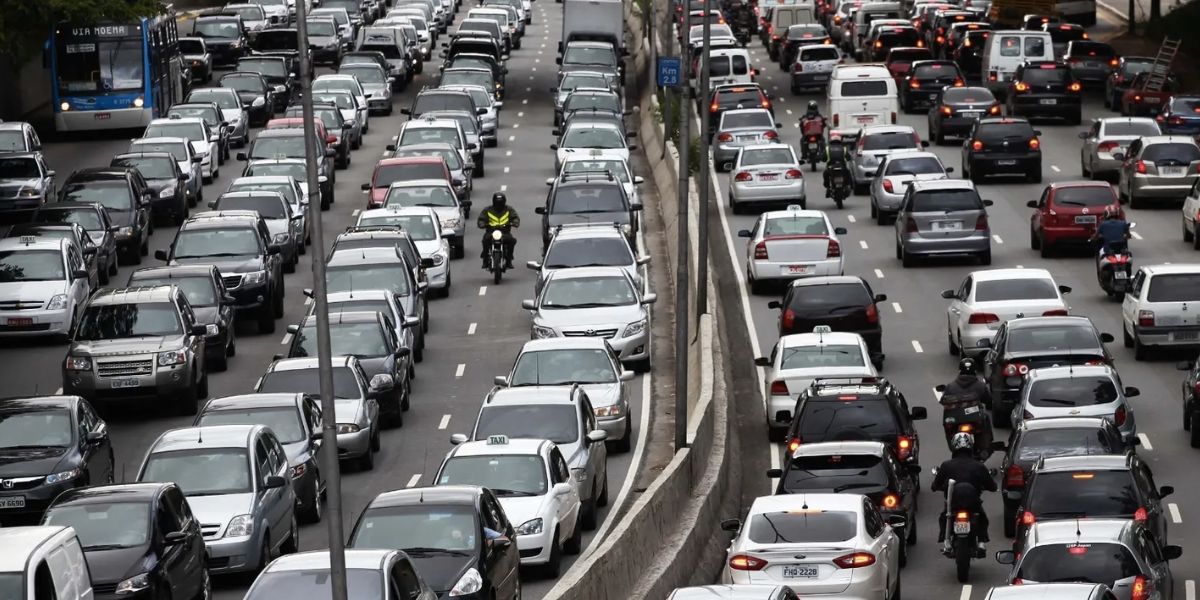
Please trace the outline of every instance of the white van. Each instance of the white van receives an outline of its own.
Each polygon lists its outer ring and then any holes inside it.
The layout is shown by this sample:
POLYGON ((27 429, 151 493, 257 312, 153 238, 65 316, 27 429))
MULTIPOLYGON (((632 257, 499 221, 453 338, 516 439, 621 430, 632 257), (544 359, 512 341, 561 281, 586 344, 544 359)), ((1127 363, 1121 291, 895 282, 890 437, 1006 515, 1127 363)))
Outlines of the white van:
POLYGON ((804 3, 772 6, 769 24, 772 36, 782 36, 791 25, 808 24, 818 23, 815 4, 811 2, 804 3))
POLYGON ((749 84, 753 82, 756 72, 752 66, 749 51, 745 48, 727 48, 711 50, 709 56, 709 90, 719 85, 732 84, 749 84))
POLYGON ((906 17, 900 2, 872 2, 861 6, 858 11, 854 13, 852 30, 854 34, 849 41, 851 50, 857 57, 861 53, 871 22, 878 19, 901 19, 906 17))
POLYGON ((58 526, 0 527, 0 585, 0 598, 7 600, 39 600, 50 598, 57 600, 93 600, 93 592, 90 581, 90 572, 81 547, 73 528, 58 526))
POLYGON ((1012 30, 993 31, 988 38, 983 52, 981 70, 986 86, 994 93, 1003 94, 1011 77, 1022 63, 1030 61, 1054 61, 1053 44, 1049 33, 1040 31, 1012 30))
POLYGON ((899 107, 896 83, 885 66, 878 64, 839 64, 834 68, 828 88, 828 109, 830 116, 830 133, 840 133, 845 140, 857 138, 861 128, 870 125, 896 124, 899 107))

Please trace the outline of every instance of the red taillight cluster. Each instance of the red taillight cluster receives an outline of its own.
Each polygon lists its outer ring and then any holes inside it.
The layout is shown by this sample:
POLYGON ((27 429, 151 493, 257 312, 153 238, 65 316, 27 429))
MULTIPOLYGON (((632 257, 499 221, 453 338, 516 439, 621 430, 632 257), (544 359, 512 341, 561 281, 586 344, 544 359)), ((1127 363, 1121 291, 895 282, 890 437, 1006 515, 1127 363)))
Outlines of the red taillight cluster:
POLYGON ((1001 111, 1001 109, 1000 105, 996 104, 989 108, 989 114, 994 115, 1000 115, 1001 111))
POLYGON ((753 175, 749 172, 743 171, 737 173, 734 178, 735 181, 740 182, 744 182, 753 180, 753 175))
POLYGON ((789 454, 794 453, 802 444, 801 438, 793 438, 788 441, 787 450, 789 454))
POLYGON ((1028 365, 1022 363, 1013 362, 1004 364, 1002 371, 1003 376, 1010 377, 1025 376, 1029 371, 1028 365))
MULTIPOLYGON (((794 325, 796 315, 792 309, 788 308, 782 313, 781 320, 781 324, 784 329, 790 330, 794 325)), ((765 245, 764 247, 764 254, 765 252, 765 245)))
POLYGON ((1134 578, 1134 581, 1131 587, 1131 600, 1147 600, 1150 596, 1152 584, 1145 576, 1139 575, 1134 578))
POLYGON ((784 396, 789 395, 788 389, 785 382, 781 380, 773 381, 770 387, 770 394, 774 396, 777 395, 782 395, 784 396))
POLYGON ((1133 518, 1135 522, 1144 523, 1148 520, 1148 513, 1145 507, 1140 507, 1134 512, 1133 518))
POLYGON ((946 116, 950 116, 953 114, 953 110, 951 107, 947 106, 942 106, 941 109, 942 114, 946 116))
POLYGON ((840 246, 839 242, 833 239, 829 239, 827 245, 827 259, 833 258, 837 258, 841 256, 840 246))
POLYGON ((979 140, 974 140, 971 146, 973 151, 981 151, 984 146, 983 142, 979 140))
POLYGON ((889 179, 885 179, 882 183, 882 187, 886 192, 890 193, 894 193, 894 187, 893 182, 889 179))
POLYGON ((960 78, 956 78, 953 83, 953 87, 963 87, 965 84, 964 80, 960 78))
POLYGON ((1147 169, 1145 161, 1139 160, 1135 165, 1135 169, 1138 174, 1147 174, 1147 169))
POLYGON ((986 215, 979 215, 976 220, 975 229, 977 231, 987 231, 989 227, 988 218, 986 215))
POLYGON ((1024 471, 1019 465, 1013 464, 1008 467, 1005 472, 1004 487, 1009 489, 1016 488, 1024 488, 1025 484, 1025 475, 1024 471))
POLYGON ((897 436, 897 458, 902 461, 907 460, 912 454, 914 442, 912 438, 907 436, 897 436))
MULTIPOLYGON (((754 251, 754 258, 757 260, 765 260, 769 258, 769 256, 765 241, 761 241, 756 244, 754 251)), ((787 314, 785 311, 785 318, 787 314)))
POLYGON ((1119 427, 1124 425, 1127 419, 1127 412, 1125 406, 1120 406, 1122 407, 1118 407, 1114 414, 1113 420, 1115 425, 1119 427))
POLYGON ((798 169, 789 169, 785 174, 785 179, 791 180, 800 179, 803 177, 802 171, 798 169))
POLYGON ((1028 511, 1024 511, 1020 517, 1020 524, 1027 527, 1033 525, 1036 521, 1036 519, 1032 512, 1028 511))
POLYGON ((1042 316, 1068 316, 1069 314, 1066 309, 1055 309, 1051 310, 1044 311, 1042 316))
POLYGON ((1118 143, 1114 141, 1105 141, 1098 144, 1097 150, 1100 152, 1111 152, 1115 149, 1119 147, 1118 143))
POLYGON ((969 317, 968 324, 983 324, 998 323, 1000 320, 998 315, 990 313, 972 313, 969 317))
POLYGON ((760 571, 768 565, 767 561, 753 556, 743 554, 739 554, 731 557, 728 562, 730 568, 734 570, 745 571, 760 571))
POLYGON ((867 552, 857 552, 836 558, 832 562, 840 568, 846 569, 853 568, 866 567, 875 564, 876 558, 874 554, 867 552))
POLYGON ((1153 311, 1147 310, 1140 310, 1138 313, 1138 326, 1147 327, 1151 327, 1155 325, 1155 316, 1153 311))
POLYGON ((1069 91, 1074 92, 1079 92, 1083 89, 1079 82, 1073 82, 1068 87, 1069 91))
POLYGON ((733 135, 729 133, 722 133, 717 136, 717 140, 721 142, 729 142, 733 140, 733 135))
POLYGON ((915 90, 920 89, 920 85, 919 80, 915 79, 911 79, 909 85, 910 88, 915 90))
POLYGON ((899 503, 899 498, 896 494, 888 493, 882 498, 881 503, 881 507, 887 509, 893 509, 897 507, 899 503))
POLYGON ((1016 82, 1014 86, 1014 90, 1018 92, 1024 92, 1029 90, 1029 86, 1023 82, 1016 82))
POLYGON ((911 217, 906 219, 905 225, 905 229, 906 233, 916 233, 919 231, 918 226, 915 220, 911 217))
POLYGON ((1040 140, 1037 138, 1032 138, 1029 142, 1029 148, 1032 150, 1036 150, 1040 149, 1040 140))
POLYGON ((717 102, 713 102, 710 106, 710 113, 714 113, 718 112, 720 108, 718 103, 717 102))
POLYGON ((775 140, 779 138, 778 133, 774 130, 770 130, 763 133, 763 137, 770 140, 775 140))
POLYGON ((869 324, 877 324, 879 321, 879 314, 876 305, 873 303, 866 306, 866 318, 869 324))

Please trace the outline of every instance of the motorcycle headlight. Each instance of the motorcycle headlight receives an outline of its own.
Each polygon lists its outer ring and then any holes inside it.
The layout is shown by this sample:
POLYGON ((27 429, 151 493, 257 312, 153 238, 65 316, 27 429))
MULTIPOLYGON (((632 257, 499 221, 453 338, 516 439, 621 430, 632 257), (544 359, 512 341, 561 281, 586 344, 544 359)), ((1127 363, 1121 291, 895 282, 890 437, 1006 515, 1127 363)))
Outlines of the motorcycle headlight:
POLYGON ((78 477, 82 472, 79 468, 48 475, 44 481, 48 484, 54 484, 71 481, 78 477))
POLYGON ((624 411, 623 407, 619 404, 615 404, 610 406, 598 406, 593 409, 596 417, 618 417, 622 415, 624 411))
POLYGON ((149 574, 143 573, 122 581, 117 586, 115 592, 118 595, 130 594, 142 591, 146 589, 150 586, 149 574))
POLYGON ((480 574, 474 567, 466 571, 450 591, 448 595, 452 597, 474 594, 482 590, 483 584, 483 580, 480 574))
POLYGON ((645 331, 647 324, 647 320, 645 319, 632 323, 626 327, 621 337, 630 337, 641 334, 645 331))
POLYGON ((66 308, 67 302, 67 295, 63 294, 57 294, 52 296, 47 305, 47 310, 61 310, 66 308))
POLYGON ((70 371, 92 371, 92 362, 90 358, 85 356, 69 356, 66 361, 66 369, 70 371))
POLYGON ((159 198, 169 198, 175 195, 176 191, 175 187, 171 186, 160 190, 159 194, 159 198))
POLYGON ((503 239, 503 234, 502 232, 498 230, 494 230, 491 235, 492 239, 495 241, 499 241, 503 239))
POLYGON ((246 514, 236 516, 231 520, 227 529, 225 537, 247 537, 253 534, 254 524, 251 515, 246 514))
POLYGON ((273 243, 278 244, 284 244, 288 242, 289 238, 289 233, 280 233, 273 236, 273 243))
POLYGON ((170 351, 160 352, 158 355, 157 362, 159 366, 164 367, 185 364, 187 360, 187 356, 184 350, 174 350, 170 351))
POLYGON ((556 333, 552 328, 535 325, 533 327, 533 335, 534 339, 545 339, 558 337, 556 333))
POLYGON ((344 434, 355 433, 360 431, 360 427, 356 424, 352 423, 337 423, 337 434, 344 434))
POLYGON ((543 530, 543 518, 534 518, 523 523, 519 526, 515 528, 517 535, 532 535, 541 533, 543 530))
POLYGON ((459 227, 462 222, 460 218, 449 218, 441 221, 441 225, 443 229, 454 229, 459 227))
POLYGON ((259 284, 266 280, 266 270, 262 271, 256 271, 242 274, 243 282, 245 284, 259 284))

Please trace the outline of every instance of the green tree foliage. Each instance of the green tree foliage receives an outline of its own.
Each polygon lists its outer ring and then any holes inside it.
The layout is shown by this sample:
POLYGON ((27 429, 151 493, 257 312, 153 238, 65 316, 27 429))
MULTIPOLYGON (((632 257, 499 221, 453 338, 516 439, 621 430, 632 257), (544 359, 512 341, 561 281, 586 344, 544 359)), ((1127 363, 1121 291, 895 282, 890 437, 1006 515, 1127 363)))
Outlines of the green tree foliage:
POLYGON ((93 23, 109 21, 114 22, 129 22, 140 16, 155 14, 163 4, 158 0, 0 0, 0 58, 16 67, 39 55, 52 26, 59 22, 93 23))

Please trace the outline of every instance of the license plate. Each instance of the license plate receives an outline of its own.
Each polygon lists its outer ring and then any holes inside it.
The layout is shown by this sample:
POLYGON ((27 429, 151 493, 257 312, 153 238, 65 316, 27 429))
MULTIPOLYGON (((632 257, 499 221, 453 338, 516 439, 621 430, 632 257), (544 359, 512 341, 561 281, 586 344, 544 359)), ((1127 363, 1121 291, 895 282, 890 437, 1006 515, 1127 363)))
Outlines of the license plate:
POLYGON ((12 326, 28 326, 33 324, 33 318, 17 318, 11 317, 6 320, 7 325, 12 326))
POLYGON ((104 112, 99 113, 94 113, 94 120, 106 120, 110 118, 112 114, 104 112))
POLYGON ((1014 166, 1018 163, 1016 160, 998 160, 996 165, 1003 166, 1014 166))
POLYGON ((974 414, 979 412, 979 407, 977 406, 971 406, 963 408, 965 414, 974 414))
POLYGON ((1057 100, 1055 99, 1041 99, 1038 104, 1045 105, 1055 105, 1057 104, 1057 100))
POLYGON ((25 496, 6 496, 4 497, 0 497, 0 509, 25 508, 26 504, 25 496))
POLYGON ((755 141, 759 139, 759 136, 755 135, 744 135, 742 136, 736 136, 736 140, 741 142, 750 141, 755 141))
POLYGON ((984 111, 977 111, 971 110, 973 111, 961 111, 959 115, 966 117, 978 117, 982 115, 984 111))
POLYGON ((1114 274, 1114 278, 1118 280, 1124 280, 1128 279, 1129 275, 1126 271, 1115 271, 1114 274))
POLYGON ((969 521, 955 521, 953 526, 953 530, 955 534, 964 535, 969 533, 971 527, 969 521))
POLYGON ((791 566, 785 565, 783 568, 783 576, 786 578, 816 578, 820 571, 815 567, 799 566, 791 566))
POLYGON ((821 82, 828 81, 830 76, 827 74, 819 74, 821 75, 817 75, 812 79, 815 81, 821 82))
POLYGON ((812 267, 808 265, 789 265, 787 268, 789 274, 807 274, 812 271, 812 267))
POLYGON ((141 386, 141 381, 138 379, 119 379, 111 381, 111 387, 114 389, 135 388, 141 386))
POLYGON ((858 123, 874 123, 876 117, 870 116, 860 116, 856 119, 858 123))
POLYGON ((1097 221, 1097 217, 1094 215, 1087 215, 1083 216, 1076 216, 1074 220, 1075 224, 1095 224, 1097 221))
POLYGON ((933 229, 936 231, 958 231, 962 229, 962 221, 933 221, 933 229))
POLYGON ((762 174, 757 178, 762 181, 773 181, 778 180, 779 175, 775 174, 762 174))
POLYGON ((1181 332, 1175 332, 1170 335, 1174 341, 1195 341, 1200 340, 1200 332, 1188 331, 1181 332))
POLYGON ((1186 169, 1183 167, 1161 167, 1160 170, 1161 174, 1167 176, 1179 176, 1184 175, 1186 169))

